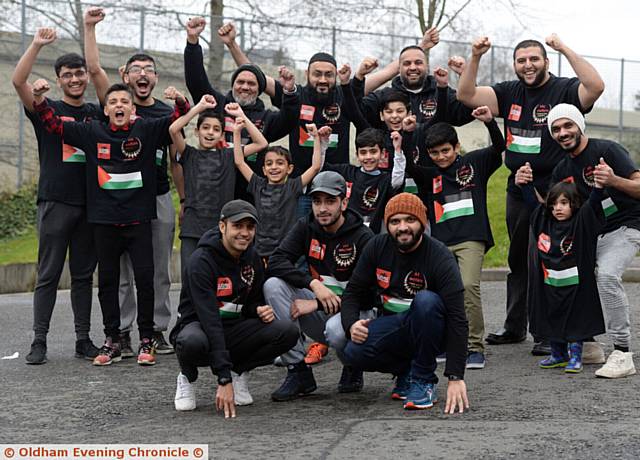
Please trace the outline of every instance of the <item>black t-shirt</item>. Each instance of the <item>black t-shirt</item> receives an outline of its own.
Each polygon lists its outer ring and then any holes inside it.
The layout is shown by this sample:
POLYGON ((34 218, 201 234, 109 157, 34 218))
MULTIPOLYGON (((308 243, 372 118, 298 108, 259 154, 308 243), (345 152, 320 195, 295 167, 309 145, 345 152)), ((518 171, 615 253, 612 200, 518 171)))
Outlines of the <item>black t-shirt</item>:
POLYGON ((185 194, 184 213, 180 231, 180 237, 200 238, 206 231, 217 225, 222 207, 229 201, 233 200, 236 175, 233 150, 228 148, 209 150, 200 150, 186 144, 185 150, 178 157, 178 161, 183 167, 185 194))
MULTIPOLYGON (((584 198, 588 197, 594 185, 593 172, 601 157, 613 170, 616 175, 628 179, 638 168, 631 159, 628 152, 619 144, 610 140, 590 138, 585 149, 576 157, 567 156, 554 168, 552 176, 552 184, 561 181, 569 181, 575 183, 580 193, 584 198)), ((606 187, 602 201, 602 205, 606 218, 606 224, 601 233, 608 233, 622 226, 633 228, 640 230, 640 201, 612 187, 606 187)))
MULTIPOLYGON (((36 112, 31 112, 25 108, 26 115, 32 123, 37 140, 40 170, 38 188, 37 201, 56 201, 71 205, 84 205, 86 200, 85 171, 86 160, 84 151, 65 143, 58 135, 47 132, 40 118, 36 112)), ((52 100, 47 98, 47 103, 63 121, 75 121, 82 122, 101 118, 101 110, 99 105, 91 103, 86 103, 79 107, 70 105, 60 100, 52 100)))
MULTIPOLYGON (((163 146, 158 148, 155 154, 155 163, 157 167, 157 177, 156 181, 157 189, 157 195, 163 195, 170 191, 170 185, 167 170, 168 165, 167 160, 167 156, 169 148, 168 146, 163 146)), ((136 115, 142 118, 148 119, 159 118, 169 116, 173 113, 173 108, 165 103, 157 99, 154 99, 154 103, 149 106, 144 106, 136 104, 136 115)))
POLYGON ((581 82, 576 78, 568 78, 551 76, 542 87, 530 88, 518 80, 500 82, 493 86, 498 102, 499 114, 504 120, 504 129, 506 141, 505 164, 510 171, 507 190, 515 196, 521 197, 521 191, 514 181, 516 171, 528 161, 531 165, 534 177, 534 185, 539 192, 544 195, 548 188, 552 170, 566 155, 558 143, 553 140, 547 126, 547 115, 554 106, 561 103, 573 104, 586 114, 591 108, 582 108, 578 95, 578 88, 581 82))

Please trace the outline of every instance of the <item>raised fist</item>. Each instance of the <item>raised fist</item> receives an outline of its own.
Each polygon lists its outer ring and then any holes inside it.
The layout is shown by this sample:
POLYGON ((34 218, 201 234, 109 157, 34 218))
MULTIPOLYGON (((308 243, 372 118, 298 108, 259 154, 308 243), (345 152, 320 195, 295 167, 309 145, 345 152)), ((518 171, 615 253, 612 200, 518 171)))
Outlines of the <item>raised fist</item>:
POLYGON ((425 51, 437 45, 440 41, 439 32, 435 26, 426 30, 421 41, 420 46, 425 51))
POLYGON ((448 72, 447 70, 439 66, 435 68, 434 73, 434 77, 436 81, 438 87, 440 87, 444 88, 448 87, 448 72))
POLYGON ((488 123, 489 122, 493 119, 493 115, 488 107, 489 106, 482 106, 475 108, 472 112, 472 116, 478 120, 484 123, 488 123))
POLYGON ((186 28, 188 36, 197 39, 203 31, 206 25, 206 20, 202 17, 195 17, 191 18, 187 21, 186 28))
POLYGON ((164 91, 164 97, 167 99, 175 101, 182 100, 184 100, 184 96, 174 87, 172 86, 168 86, 164 91))
POLYGON ((305 130, 306 128, 307 133, 315 139, 317 137, 318 131, 317 127, 314 123, 310 123, 305 125, 305 130))
POLYGON ((204 94, 198 104, 203 110, 213 109, 217 106, 217 102, 214 96, 208 94, 204 94))
POLYGON ((50 87, 48 82, 44 79, 38 79, 33 83, 32 88, 32 92, 33 96, 37 97, 41 96, 50 90, 50 87))
POLYGON ((246 121, 244 117, 242 116, 236 116, 235 118, 235 122, 233 127, 233 131, 236 132, 242 132, 243 128, 244 130, 246 126, 246 121))
POLYGON ((294 90, 295 86, 295 77, 294 73, 285 66, 280 66, 278 70, 279 72, 279 81, 285 91, 290 92, 294 90))
POLYGON ((229 103, 225 105, 225 112, 234 117, 244 117, 245 115, 242 109, 239 104, 234 102, 235 103, 229 103))
POLYGON ((105 17, 105 13, 103 8, 97 7, 91 7, 85 11, 84 18, 84 25, 94 25, 102 21, 105 17))
POLYGON ((229 44, 234 42, 236 37, 237 33, 235 26, 231 21, 218 29, 218 34, 221 40, 225 45, 229 45, 229 44))
POLYGON ((397 131, 392 131, 390 134, 391 139, 394 147, 394 152, 398 152, 402 150, 402 135, 397 131))
POLYGON ((317 132, 320 140, 323 144, 327 144, 329 142, 330 136, 332 132, 332 128, 328 126, 324 126, 317 130, 317 132))
POLYGON ((356 73, 356 77, 361 81, 364 77, 364 76, 368 74, 377 68, 379 64, 377 59, 372 57, 366 57, 360 64, 356 73))
POLYGON ((477 39, 473 42, 472 47, 472 56, 480 56, 486 53, 490 49, 491 45, 489 38, 485 36, 477 39))
POLYGON ((349 64, 343 64, 338 71, 338 75, 340 82, 341 85, 345 85, 349 83, 350 78, 351 74, 351 68, 349 64))
POLYGON ((553 33, 545 39, 546 44, 554 50, 560 52, 562 52, 565 46, 563 42, 556 33, 553 33))
POLYGON ((56 30, 53 28, 39 28, 34 36, 33 40, 33 44, 40 46, 44 46, 49 44, 55 41, 57 37, 56 30))
POLYGON ((463 57, 459 56, 451 56, 448 61, 448 65, 449 69, 458 75, 461 75, 464 69, 466 64, 466 61, 463 57))
POLYGON ((406 132, 413 132, 417 125, 416 115, 409 115, 402 120, 402 130, 406 132))

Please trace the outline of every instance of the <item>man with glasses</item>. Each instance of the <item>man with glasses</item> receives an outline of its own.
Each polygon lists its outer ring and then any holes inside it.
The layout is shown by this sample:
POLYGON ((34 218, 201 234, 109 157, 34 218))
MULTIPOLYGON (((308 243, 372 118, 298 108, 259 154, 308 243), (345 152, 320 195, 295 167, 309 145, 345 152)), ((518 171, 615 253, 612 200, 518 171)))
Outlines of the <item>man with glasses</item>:
MULTIPOLYGON (((37 222, 39 243, 37 280, 34 293, 34 340, 26 360, 28 364, 42 364, 47 362, 47 349, 46 340, 59 282, 68 249, 71 280, 71 299, 76 335, 76 357, 90 359, 97 357, 98 350, 89 338, 92 291, 92 275, 96 266, 96 258, 91 227, 87 223, 85 207, 85 155, 83 151, 60 142, 60 137, 47 133, 35 110, 31 84, 27 82, 40 50, 56 40, 56 30, 49 28, 40 28, 36 33, 31 44, 16 66, 12 78, 12 82, 24 106, 26 114, 33 126, 37 138, 40 170, 37 199, 37 222)), ((62 93, 62 100, 48 100, 48 104, 65 120, 83 121, 100 116, 100 106, 85 102, 84 96, 89 80, 85 60, 76 53, 59 56, 54 65, 57 78, 57 84, 62 93)))

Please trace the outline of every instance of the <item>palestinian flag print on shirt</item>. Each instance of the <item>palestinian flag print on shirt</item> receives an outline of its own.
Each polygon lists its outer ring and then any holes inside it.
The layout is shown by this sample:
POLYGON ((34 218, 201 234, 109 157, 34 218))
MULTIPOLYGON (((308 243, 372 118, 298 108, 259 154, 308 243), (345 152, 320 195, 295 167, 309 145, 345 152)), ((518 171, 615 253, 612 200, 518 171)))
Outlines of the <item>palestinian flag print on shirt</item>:
POLYGON ((320 280, 324 286, 331 290, 334 293, 339 296, 342 295, 347 284, 347 281, 339 281, 335 278, 327 275, 321 275, 320 280))
POLYGON ((602 207, 606 218, 618 211, 618 208, 610 197, 607 198, 601 201, 602 207))
POLYGON ((406 299, 388 296, 389 295, 382 295, 382 300, 383 308, 388 311, 395 313, 401 313, 409 309, 413 299, 406 299))
POLYGON ((471 192, 466 192, 445 196, 445 204, 441 204, 437 201, 434 201, 434 207, 436 223, 441 223, 454 218, 472 215, 474 214, 474 206, 471 192))
POLYGON ((98 181, 100 188, 108 190, 122 190, 140 188, 143 186, 142 176, 140 171, 137 171, 129 173, 107 173, 102 167, 98 166, 97 177, 98 175, 98 181))
MULTIPOLYGON (((299 145, 306 147, 313 147, 314 143, 314 139, 303 127, 299 127, 299 145)), ((331 133, 329 139, 328 148, 337 148, 338 144, 338 133, 331 133)))
POLYGON ((63 143, 62 156, 64 157, 62 158, 63 162, 86 163, 86 159, 84 151, 76 147, 63 143))
POLYGON ((575 266, 560 270, 554 270, 546 268, 543 262, 542 266, 545 284, 555 287, 562 287, 575 285, 579 284, 579 276, 577 266, 575 266))
POLYGON ((527 154, 539 154, 541 150, 541 134, 540 130, 528 130, 511 127, 507 127, 506 145, 508 151, 516 153, 527 154))

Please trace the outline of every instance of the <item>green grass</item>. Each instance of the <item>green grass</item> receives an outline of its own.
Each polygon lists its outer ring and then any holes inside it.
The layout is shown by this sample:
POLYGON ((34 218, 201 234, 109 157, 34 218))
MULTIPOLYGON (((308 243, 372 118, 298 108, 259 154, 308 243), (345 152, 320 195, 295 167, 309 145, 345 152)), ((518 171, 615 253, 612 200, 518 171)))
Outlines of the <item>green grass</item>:
POLYGON ((37 236, 35 227, 31 227, 25 234, 12 238, 0 241, 0 265, 23 263, 36 262, 37 258, 37 236))

